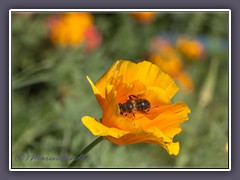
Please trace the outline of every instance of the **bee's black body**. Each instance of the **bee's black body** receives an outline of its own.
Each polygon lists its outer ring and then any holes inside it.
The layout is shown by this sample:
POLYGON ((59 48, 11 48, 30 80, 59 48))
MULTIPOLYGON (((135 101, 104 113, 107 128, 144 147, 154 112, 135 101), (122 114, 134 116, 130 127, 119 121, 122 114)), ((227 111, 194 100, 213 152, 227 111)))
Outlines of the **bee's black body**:
POLYGON ((122 115, 126 113, 132 113, 135 117, 134 111, 136 111, 144 113, 148 112, 150 108, 150 103, 149 101, 145 99, 141 99, 133 95, 130 95, 128 100, 127 101, 123 103, 119 103, 120 114, 122 115))

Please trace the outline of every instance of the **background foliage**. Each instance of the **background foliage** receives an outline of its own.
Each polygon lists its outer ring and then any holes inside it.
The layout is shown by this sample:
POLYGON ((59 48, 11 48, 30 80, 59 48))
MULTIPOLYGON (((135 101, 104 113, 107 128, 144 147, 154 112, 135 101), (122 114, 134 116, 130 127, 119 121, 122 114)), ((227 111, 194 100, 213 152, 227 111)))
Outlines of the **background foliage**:
POLYGON ((190 75, 195 86, 194 92, 188 93, 180 90, 172 102, 183 101, 191 108, 190 120, 182 124, 183 130, 180 134, 176 136, 175 141, 180 141, 181 150, 178 156, 171 156, 160 146, 142 143, 124 146, 119 146, 107 141, 103 141, 88 154, 78 167, 87 168, 140 168, 147 168, 151 167, 162 168, 228 168, 228 153, 225 148, 228 140, 228 12, 206 12, 176 13, 166 12, 156 14, 155 19, 146 25, 135 20, 127 13, 93 14, 95 24, 102 35, 102 44, 91 53, 86 53, 81 46, 77 47, 62 47, 51 43, 48 36, 47 18, 51 15, 36 13, 30 14, 16 13, 12 15, 12 45, 11 49, 12 87, 12 168, 65 168, 72 160, 47 160, 43 158, 56 157, 75 157, 79 152, 96 138, 81 124, 81 117, 87 115, 100 118, 102 113, 89 84, 84 76, 88 75, 95 82, 108 69, 114 61, 122 58, 136 62, 147 58, 152 38, 161 33, 168 34, 181 34, 199 37, 204 43, 206 54, 205 58, 198 61, 186 61, 185 71, 190 75), (17 157, 24 155, 22 159, 17 157))

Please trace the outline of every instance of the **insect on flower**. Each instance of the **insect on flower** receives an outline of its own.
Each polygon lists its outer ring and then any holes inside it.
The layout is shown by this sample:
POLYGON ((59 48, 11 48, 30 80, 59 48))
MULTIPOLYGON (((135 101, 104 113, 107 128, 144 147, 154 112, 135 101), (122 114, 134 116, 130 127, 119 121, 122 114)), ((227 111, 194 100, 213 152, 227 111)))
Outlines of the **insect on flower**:
MULTIPOLYGON (((151 106, 151 105, 150 101, 143 97, 143 95, 138 94, 140 95, 129 95, 129 99, 122 103, 118 103, 120 111, 120 115, 125 115, 123 116, 131 117, 133 120, 135 117, 135 113, 140 113, 145 114, 152 113, 154 112, 150 111, 151 109, 152 108, 157 108, 157 106, 151 106), (129 116, 132 114, 134 116, 129 116)), ((155 112, 156 114, 156 111, 155 112)))
POLYGON ((93 83, 89 77, 87 78, 100 105, 103 111, 101 121, 99 121, 93 117, 89 116, 84 116, 82 119, 83 124, 96 136, 102 136, 106 139, 116 144, 121 145, 133 144, 143 142, 161 145, 170 154, 178 155, 180 149, 179 142, 174 142, 173 140, 175 135, 181 132, 180 124, 187 120, 190 109, 185 103, 181 102, 172 103, 171 100, 178 90, 177 86, 172 78, 155 65, 146 61, 135 63, 125 60, 117 60, 96 83, 93 83))
POLYGON ((123 114, 128 115, 125 113, 132 113, 134 117, 135 116, 134 111, 138 111, 143 113, 147 113, 149 110, 150 106, 150 102, 148 100, 139 98, 138 97, 134 95, 130 95, 128 100, 127 101, 123 103, 119 103, 120 114, 123 115, 123 114))

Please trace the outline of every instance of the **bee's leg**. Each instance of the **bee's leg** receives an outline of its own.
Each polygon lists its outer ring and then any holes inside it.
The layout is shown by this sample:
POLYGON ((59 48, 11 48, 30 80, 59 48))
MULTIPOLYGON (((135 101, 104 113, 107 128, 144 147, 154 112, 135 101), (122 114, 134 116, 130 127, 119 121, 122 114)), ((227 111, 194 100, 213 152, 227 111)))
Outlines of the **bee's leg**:
POLYGON ((129 99, 131 100, 139 98, 138 97, 134 95, 129 95, 129 99))
POLYGON ((133 113, 132 112, 133 116, 132 118, 133 126, 135 126, 135 124, 133 120, 135 119, 135 114, 133 113))
POLYGON ((150 111, 150 109, 146 109, 148 110, 142 111, 142 112, 146 114, 150 111))
POLYGON ((118 103, 118 104, 120 111, 120 115, 123 115, 124 113, 124 109, 122 104, 120 103, 118 103))
POLYGON ((123 115, 123 113, 120 109, 120 115, 123 115))

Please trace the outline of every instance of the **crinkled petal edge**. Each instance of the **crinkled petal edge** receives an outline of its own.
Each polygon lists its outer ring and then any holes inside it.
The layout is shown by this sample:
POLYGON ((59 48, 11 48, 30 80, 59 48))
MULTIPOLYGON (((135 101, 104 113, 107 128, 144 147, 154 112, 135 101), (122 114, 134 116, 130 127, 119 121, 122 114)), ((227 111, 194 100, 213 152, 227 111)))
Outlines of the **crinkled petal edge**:
POLYGON ((96 136, 103 136, 107 139, 116 144, 122 145, 127 144, 133 144, 143 142, 156 144, 160 145, 165 149, 166 149, 169 154, 178 155, 179 151, 179 142, 174 142, 173 143, 172 138, 167 137, 162 131, 156 128, 150 128, 146 130, 144 130, 140 128, 135 131, 130 131, 132 132, 122 130, 115 128, 111 128, 107 127, 95 119, 89 116, 84 116, 82 119, 83 124, 96 136))

